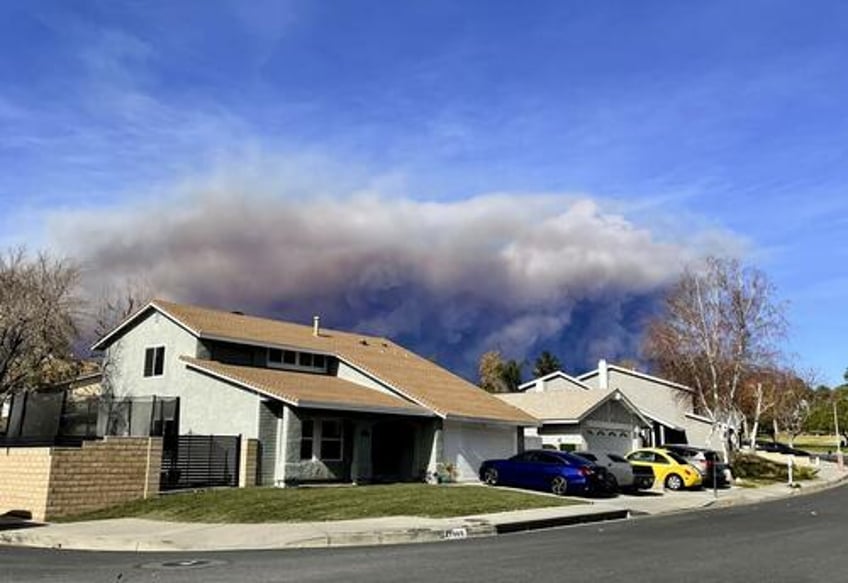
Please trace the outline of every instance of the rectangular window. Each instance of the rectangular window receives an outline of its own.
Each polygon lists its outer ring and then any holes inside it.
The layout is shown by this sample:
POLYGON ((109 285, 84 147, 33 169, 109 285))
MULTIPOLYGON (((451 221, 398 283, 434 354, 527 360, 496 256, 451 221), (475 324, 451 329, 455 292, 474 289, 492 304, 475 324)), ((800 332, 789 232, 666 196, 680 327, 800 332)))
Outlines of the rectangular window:
POLYGON ((314 420, 302 420, 302 427, 300 451, 300 460, 311 460, 313 457, 314 429, 314 420))
POLYGON ((271 363, 278 363, 276 364, 282 363, 283 354, 283 350, 271 348, 268 353, 268 361, 271 363))
POLYGON ((340 461, 342 458, 342 425, 340 420, 323 420, 321 426, 321 446, 320 459, 324 461, 340 461))
POLYGON ((317 354, 313 356, 313 365, 315 368, 324 369, 326 365, 325 360, 325 356, 323 355, 317 354))
POLYGON ((164 366, 165 346, 160 346, 156 347, 147 348, 145 352, 144 373, 144 377, 162 376, 164 371, 164 366))
POLYGON ((283 360, 284 364, 292 365, 296 364, 297 353, 294 351, 288 350, 283 351, 283 360))
POLYGON ((299 365, 303 367, 313 367, 313 355, 310 353, 299 353, 299 365))

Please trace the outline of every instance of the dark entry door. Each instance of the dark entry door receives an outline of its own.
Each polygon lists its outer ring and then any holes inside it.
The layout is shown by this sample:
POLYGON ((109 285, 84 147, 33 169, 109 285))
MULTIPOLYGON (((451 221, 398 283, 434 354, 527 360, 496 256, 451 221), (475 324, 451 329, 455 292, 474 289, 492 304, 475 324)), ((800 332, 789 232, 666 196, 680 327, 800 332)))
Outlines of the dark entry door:
POLYGON ((413 472, 413 455, 415 444, 415 428, 411 423, 400 421, 377 422, 373 427, 372 434, 372 471, 374 481, 388 482, 395 481, 408 481, 414 479, 413 472))

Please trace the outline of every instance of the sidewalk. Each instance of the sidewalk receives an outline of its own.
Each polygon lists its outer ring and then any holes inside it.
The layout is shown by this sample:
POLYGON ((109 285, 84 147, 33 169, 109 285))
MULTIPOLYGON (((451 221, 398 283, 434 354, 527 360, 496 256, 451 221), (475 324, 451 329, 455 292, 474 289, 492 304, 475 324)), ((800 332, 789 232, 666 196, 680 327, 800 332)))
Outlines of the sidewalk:
POLYGON ((590 504, 441 519, 414 517, 392 517, 331 522, 249 524, 172 523, 132 518, 38 526, 0 519, 0 543, 47 548, 112 551, 198 551, 295 548, 391 544, 442 541, 486 536, 531 529, 686 511, 711 506, 728 506, 754 503, 811 492, 832 486, 848 478, 848 474, 838 472, 834 464, 822 464, 819 479, 794 490, 783 484, 750 489, 736 487, 718 491, 716 498, 712 490, 664 493, 658 489, 635 495, 623 495, 608 499, 592 500, 590 504))

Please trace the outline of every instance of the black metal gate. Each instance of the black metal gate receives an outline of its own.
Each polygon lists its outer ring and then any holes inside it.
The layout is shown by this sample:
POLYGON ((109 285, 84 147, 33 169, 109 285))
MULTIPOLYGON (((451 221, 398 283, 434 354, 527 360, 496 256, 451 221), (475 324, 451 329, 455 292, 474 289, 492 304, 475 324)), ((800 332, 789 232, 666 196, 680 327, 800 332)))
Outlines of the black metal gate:
POLYGON ((202 435, 181 435, 175 440, 164 444, 161 471, 160 490, 169 490, 214 487, 238 487, 239 465, 241 440, 240 436, 202 435))

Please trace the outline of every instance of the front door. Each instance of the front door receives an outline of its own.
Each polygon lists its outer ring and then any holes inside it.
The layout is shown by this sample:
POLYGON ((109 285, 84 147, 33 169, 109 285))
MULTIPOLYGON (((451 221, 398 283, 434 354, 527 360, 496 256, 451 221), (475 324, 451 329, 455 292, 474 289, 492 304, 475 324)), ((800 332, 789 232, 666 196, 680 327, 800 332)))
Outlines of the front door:
POLYGON ((374 424, 372 432, 372 464, 373 480, 383 482, 408 481, 414 478, 413 473, 413 459, 415 443, 415 428, 411 423, 403 421, 382 421, 374 424))

